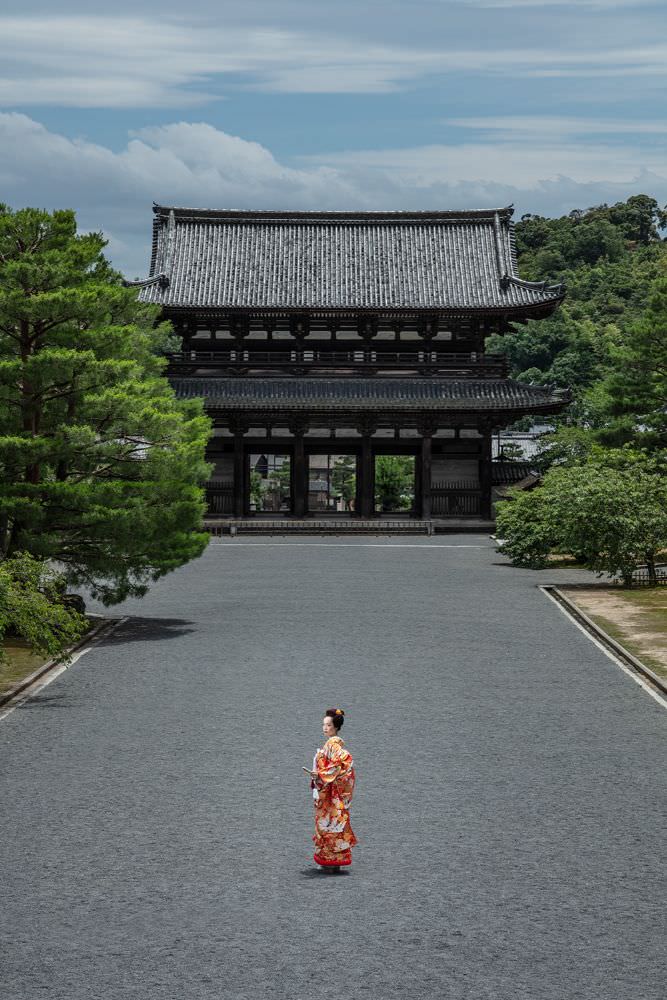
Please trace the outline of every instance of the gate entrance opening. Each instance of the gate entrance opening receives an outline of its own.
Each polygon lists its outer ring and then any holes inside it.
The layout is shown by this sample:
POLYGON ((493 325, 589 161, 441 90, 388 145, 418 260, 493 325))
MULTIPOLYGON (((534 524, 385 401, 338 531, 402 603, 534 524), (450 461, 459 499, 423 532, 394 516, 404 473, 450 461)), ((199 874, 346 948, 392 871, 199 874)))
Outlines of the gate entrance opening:
POLYGON ((251 512, 262 513, 266 512, 286 514, 292 513, 291 489, 291 456, 287 453, 256 453, 248 455, 249 467, 249 507, 251 512))
POLYGON ((357 484, 357 462, 356 455, 328 453, 326 454, 309 454, 308 459, 308 511, 315 513, 354 513, 357 484))
POLYGON ((374 509, 376 513, 384 513, 414 515, 416 511, 416 461, 414 454, 381 454, 375 456, 374 471, 374 509))

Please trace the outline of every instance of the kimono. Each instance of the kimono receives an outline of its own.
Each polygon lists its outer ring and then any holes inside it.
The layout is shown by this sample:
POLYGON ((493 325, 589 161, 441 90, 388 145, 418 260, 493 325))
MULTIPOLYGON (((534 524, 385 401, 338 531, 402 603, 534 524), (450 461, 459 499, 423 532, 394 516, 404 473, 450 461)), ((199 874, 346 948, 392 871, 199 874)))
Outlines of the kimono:
POLYGON ((352 757, 340 736, 333 736, 328 739, 324 745, 315 755, 313 770, 317 770, 319 780, 315 786, 315 833, 312 839, 315 844, 314 860, 321 866, 342 866, 352 864, 351 847, 358 843, 350 825, 349 812, 355 781, 355 774, 352 757))

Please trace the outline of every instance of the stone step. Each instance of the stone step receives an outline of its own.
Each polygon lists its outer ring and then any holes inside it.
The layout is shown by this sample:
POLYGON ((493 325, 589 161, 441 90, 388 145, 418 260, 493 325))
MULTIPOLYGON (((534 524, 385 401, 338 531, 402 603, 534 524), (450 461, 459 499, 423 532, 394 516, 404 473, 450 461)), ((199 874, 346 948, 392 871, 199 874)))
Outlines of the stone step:
POLYGON ((458 518, 431 520, 399 518, 366 519, 356 518, 331 518, 327 519, 309 518, 300 519, 292 518, 227 518, 223 519, 205 519, 204 528, 215 536, 246 533, 271 535, 300 534, 330 535, 355 534, 411 534, 432 535, 436 533, 461 532, 485 532, 494 530, 494 522, 475 518, 458 518))
POLYGON ((433 530, 434 534, 453 533, 493 533, 495 530, 495 521, 472 517, 470 518, 450 518, 433 520, 433 530))
POLYGON ((377 534, 433 534, 432 521, 412 519, 363 519, 359 518, 333 519, 324 519, 310 518, 304 519, 286 518, 282 519, 248 518, 246 519, 205 520, 205 528, 214 535, 243 533, 280 534, 306 533, 313 534, 356 534, 360 533, 377 534))

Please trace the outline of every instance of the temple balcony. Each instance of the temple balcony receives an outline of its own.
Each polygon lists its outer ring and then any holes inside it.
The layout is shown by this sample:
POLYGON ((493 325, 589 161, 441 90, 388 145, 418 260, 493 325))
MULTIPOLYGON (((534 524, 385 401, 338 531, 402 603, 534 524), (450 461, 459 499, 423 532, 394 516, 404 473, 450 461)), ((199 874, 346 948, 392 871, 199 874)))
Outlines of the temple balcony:
POLYGON ((214 351, 186 351, 170 355, 169 375, 236 376, 304 375, 313 376, 372 376, 441 375, 453 378, 506 378, 509 374, 509 363, 505 354, 486 354, 478 352, 463 352, 439 351, 426 349, 396 352, 372 349, 359 349, 340 351, 305 349, 292 349, 273 351, 240 348, 214 351))

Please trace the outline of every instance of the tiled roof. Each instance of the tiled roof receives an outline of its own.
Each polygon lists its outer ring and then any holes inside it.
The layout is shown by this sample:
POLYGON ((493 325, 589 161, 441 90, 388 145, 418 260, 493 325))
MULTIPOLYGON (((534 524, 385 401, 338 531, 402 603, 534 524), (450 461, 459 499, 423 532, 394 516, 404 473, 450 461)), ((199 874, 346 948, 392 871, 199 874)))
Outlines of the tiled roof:
POLYGON ((531 412, 546 408, 558 410, 570 400, 567 391, 523 383, 513 380, 474 379, 398 378, 231 378, 171 378, 171 383, 180 398, 204 397, 210 407, 234 410, 320 410, 335 411, 370 410, 421 411, 425 410, 474 411, 482 409, 519 409, 531 412))
POLYGON ((140 293, 142 300, 167 307, 225 311, 347 310, 465 312, 499 312, 516 315, 554 308, 563 297, 563 287, 522 281, 518 278, 510 207, 496 211, 351 213, 347 212, 253 212, 196 210, 155 206, 151 275, 140 293))
POLYGON ((518 482, 528 476, 535 471, 530 462, 493 460, 492 465, 492 482, 495 484, 510 484, 518 482))

